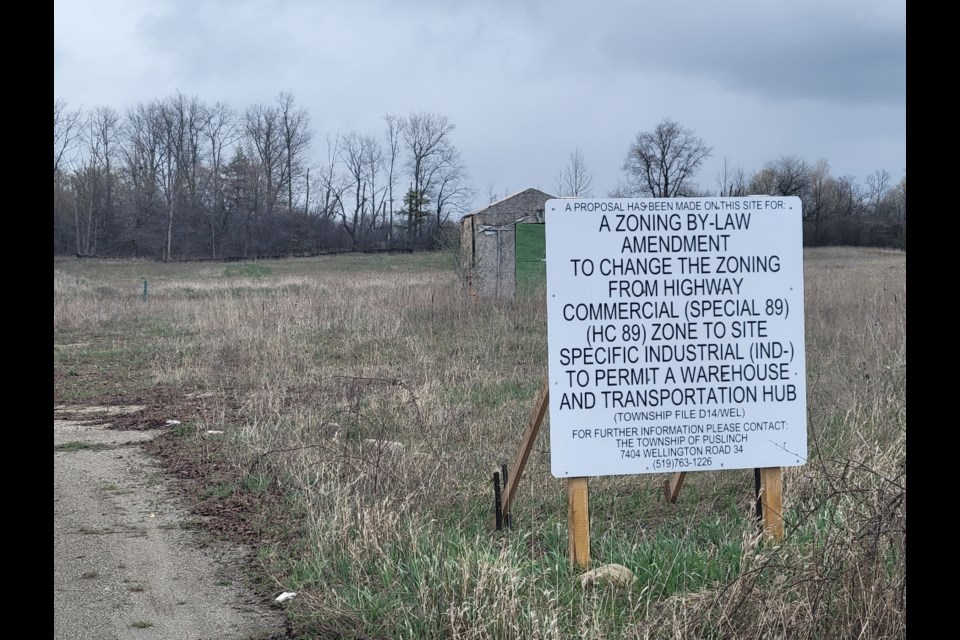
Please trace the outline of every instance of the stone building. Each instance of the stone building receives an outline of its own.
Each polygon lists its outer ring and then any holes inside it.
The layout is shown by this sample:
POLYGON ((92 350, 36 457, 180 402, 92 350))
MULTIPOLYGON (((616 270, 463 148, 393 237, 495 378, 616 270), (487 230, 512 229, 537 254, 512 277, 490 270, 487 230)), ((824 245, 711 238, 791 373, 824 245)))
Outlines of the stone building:
POLYGON ((536 189, 530 188, 493 202, 464 216, 461 222, 460 265, 464 285, 470 293, 480 297, 499 298, 512 298, 519 287, 543 284, 545 277, 544 206, 546 201, 555 197, 536 189))

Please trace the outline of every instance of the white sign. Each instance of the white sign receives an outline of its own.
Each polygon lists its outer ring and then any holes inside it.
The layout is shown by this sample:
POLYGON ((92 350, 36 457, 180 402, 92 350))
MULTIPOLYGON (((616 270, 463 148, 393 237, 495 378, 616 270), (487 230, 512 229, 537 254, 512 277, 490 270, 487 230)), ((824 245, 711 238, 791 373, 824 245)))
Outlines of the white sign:
POLYGON ((807 446, 801 201, 796 197, 748 197, 738 198, 620 199, 552 199, 545 207, 551 467, 556 478, 801 465, 806 461, 807 446))

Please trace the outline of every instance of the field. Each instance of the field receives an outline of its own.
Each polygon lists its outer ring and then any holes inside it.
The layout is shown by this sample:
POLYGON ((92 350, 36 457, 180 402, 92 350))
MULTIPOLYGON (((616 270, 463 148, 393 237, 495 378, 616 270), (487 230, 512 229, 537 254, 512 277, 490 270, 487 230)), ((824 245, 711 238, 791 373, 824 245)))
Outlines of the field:
POLYGON ((904 253, 869 249, 814 249, 804 255, 809 429, 809 462, 784 472, 785 539, 778 545, 760 540, 752 513, 752 470, 689 474, 678 503, 666 503, 661 489, 665 474, 592 478, 590 496, 593 565, 617 563, 632 569, 637 579, 628 586, 605 584, 584 588, 567 558, 566 486, 549 473, 549 429, 544 425, 519 488, 511 530, 494 532, 492 473, 513 458, 546 367, 546 319, 542 293, 506 302, 478 301, 462 293, 452 254, 441 253, 183 264, 54 259, 54 391, 56 407, 144 404, 128 425, 167 429, 151 446, 180 478, 204 530, 244 541, 256 550, 249 574, 265 596, 289 589, 301 595, 284 605, 300 638, 900 638, 906 635, 906 262, 904 253))

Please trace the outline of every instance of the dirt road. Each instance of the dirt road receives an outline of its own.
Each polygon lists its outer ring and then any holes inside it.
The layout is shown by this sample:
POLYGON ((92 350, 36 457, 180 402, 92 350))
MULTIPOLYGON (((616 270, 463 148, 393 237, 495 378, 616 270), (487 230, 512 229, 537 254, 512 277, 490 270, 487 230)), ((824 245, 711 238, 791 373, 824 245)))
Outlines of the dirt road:
POLYGON ((151 639, 226 639, 259 640, 286 638, 282 614, 244 588, 240 571, 244 552, 218 543, 201 546, 176 492, 171 487, 171 480, 139 445, 157 431, 118 431, 99 426, 85 426, 82 420, 56 420, 59 407, 55 407, 54 434, 54 638, 58 640, 151 639))

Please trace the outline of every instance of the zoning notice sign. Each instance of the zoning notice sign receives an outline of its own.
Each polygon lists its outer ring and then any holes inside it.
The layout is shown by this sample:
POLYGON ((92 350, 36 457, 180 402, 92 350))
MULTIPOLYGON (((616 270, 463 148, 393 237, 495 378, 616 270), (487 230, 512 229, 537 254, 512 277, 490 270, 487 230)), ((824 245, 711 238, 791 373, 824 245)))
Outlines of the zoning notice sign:
POLYGON ((807 436, 801 202, 798 197, 736 197, 732 198, 552 199, 545 206, 551 471, 556 478, 801 465, 807 457, 807 436))

